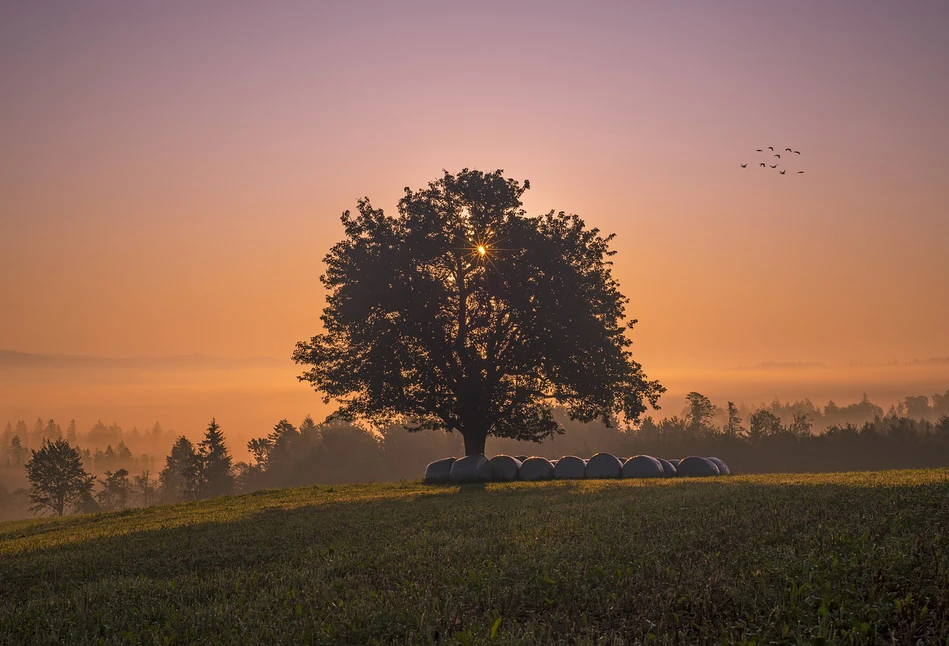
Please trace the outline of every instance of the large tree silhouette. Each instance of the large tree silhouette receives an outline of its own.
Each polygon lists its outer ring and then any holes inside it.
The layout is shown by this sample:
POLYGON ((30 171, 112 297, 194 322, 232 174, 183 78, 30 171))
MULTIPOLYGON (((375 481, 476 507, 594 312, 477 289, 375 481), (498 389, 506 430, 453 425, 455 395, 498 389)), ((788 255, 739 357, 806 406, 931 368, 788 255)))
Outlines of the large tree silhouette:
POLYGON ((487 435, 537 441, 563 431, 553 416, 552 403, 560 403, 575 420, 632 421, 638 419, 648 403, 655 407, 664 387, 648 379, 631 355, 627 332, 636 321, 625 319, 625 298, 611 272, 609 237, 587 228, 579 216, 552 212, 536 217, 527 216, 519 199, 530 184, 503 177, 502 171, 487 173, 466 169, 455 175, 449 173, 416 192, 406 188, 395 217, 385 215, 365 198, 358 202, 358 214, 342 214, 345 236, 324 258, 328 270, 320 279, 329 292, 322 318, 324 332, 296 345, 293 360, 309 367, 299 378, 323 393, 325 402, 340 402, 335 416, 382 425, 398 421, 413 429, 444 429, 462 433, 467 454, 483 452, 487 435))

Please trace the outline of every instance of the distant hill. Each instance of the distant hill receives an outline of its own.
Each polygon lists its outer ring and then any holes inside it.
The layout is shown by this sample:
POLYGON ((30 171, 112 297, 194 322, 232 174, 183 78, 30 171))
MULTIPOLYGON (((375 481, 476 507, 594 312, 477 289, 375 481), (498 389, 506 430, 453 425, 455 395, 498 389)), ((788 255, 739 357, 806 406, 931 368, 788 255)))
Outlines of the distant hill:
POLYGON ((821 369, 827 368, 825 364, 817 362, 763 362, 752 366, 739 366, 732 369, 737 370, 798 370, 821 369))
POLYGON ((53 368, 60 369, 77 368, 152 369, 169 370, 192 369, 190 370, 278 367, 287 365, 290 361, 269 357, 233 358, 210 357, 199 355, 185 355, 162 357, 102 357, 75 355, 34 354, 14 351, 0 350, 0 368, 53 368))

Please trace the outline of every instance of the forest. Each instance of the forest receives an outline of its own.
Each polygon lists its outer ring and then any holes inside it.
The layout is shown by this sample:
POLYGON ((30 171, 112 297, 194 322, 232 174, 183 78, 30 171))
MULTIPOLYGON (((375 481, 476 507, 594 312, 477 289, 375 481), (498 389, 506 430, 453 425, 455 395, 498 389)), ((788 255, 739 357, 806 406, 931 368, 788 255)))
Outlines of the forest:
MULTIPOLYGON (((322 484, 418 480, 430 461, 464 452, 459 435, 428 431, 408 433, 402 425, 373 430, 337 419, 318 423, 309 417, 296 424, 282 418, 269 431, 247 442, 248 460, 235 460, 227 446, 224 431, 213 419, 200 442, 164 429, 157 423, 143 432, 99 421, 83 433, 72 420, 64 429, 53 420, 7 422, 0 436, 0 521, 30 516, 31 494, 25 475, 27 467, 46 443, 64 440, 75 452, 93 487, 69 511, 115 510, 273 488, 322 484)), ((641 454, 675 458, 693 454, 722 456, 736 473, 848 471, 945 466, 949 461, 949 390, 942 394, 908 396, 884 410, 864 395, 859 401, 841 406, 831 401, 820 407, 807 399, 787 403, 777 400, 753 407, 726 402, 722 407, 696 391, 687 395, 685 408, 678 414, 658 419, 648 416, 632 429, 599 423, 583 424, 571 421, 561 409, 554 413, 565 432, 539 443, 488 438, 488 454, 539 455, 554 459, 567 454, 587 457, 601 451, 625 457, 641 454)))

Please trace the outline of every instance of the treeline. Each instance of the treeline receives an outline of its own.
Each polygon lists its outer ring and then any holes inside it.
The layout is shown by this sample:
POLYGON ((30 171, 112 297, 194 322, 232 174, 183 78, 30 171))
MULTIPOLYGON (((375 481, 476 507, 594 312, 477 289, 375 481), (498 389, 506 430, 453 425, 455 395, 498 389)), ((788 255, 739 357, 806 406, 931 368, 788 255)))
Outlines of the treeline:
MULTIPOLYGON (((694 454, 721 456, 736 473, 771 472, 810 472, 949 466, 949 391, 944 395, 908 397, 885 411, 864 396, 860 402, 838 408, 832 401, 820 409, 807 400, 787 404, 776 401, 753 409, 728 402, 722 408, 700 393, 688 393, 686 408, 678 415, 659 420, 647 416, 636 429, 572 422, 561 409, 555 413, 565 432, 537 444, 489 437, 488 454, 537 455, 555 459, 565 455, 587 456, 604 451, 623 457, 642 454, 676 458, 694 454)), ((248 441, 249 461, 233 461, 221 427, 213 420, 198 444, 181 435, 176 439, 156 478, 147 469, 133 475, 127 468, 106 469, 98 478, 84 469, 100 465, 108 452, 90 452, 72 445, 68 437, 44 438, 42 448, 32 450, 23 464, 28 473, 42 451, 57 444, 60 451, 72 451, 85 489, 65 508, 74 511, 108 510, 190 500, 277 487, 419 479, 430 461, 464 453, 459 434, 425 431, 412 434, 399 425, 373 431, 337 420, 317 425, 309 416, 297 425, 281 419, 267 434, 248 441)), ((0 519, 23 516, 32 503, 34 513, 49 507, 35 508, 35 482, 30 487, 11 492, 0 486, 0 519)))
POLYGON ((30 427, 24 420, 18 420, 15 424, 8 421, 0 433, 0 466, 22 467, 30 459, 31 449, 40 449, 46 440, 55 441, 62 438, 74 446, 82 446, 84 463, 97 473, 124 468, 133 472, 154 469, 160 456, 170 443, 172 435, 157 423, 141 433, 136 426, 128 432, 116 423, 106 425, 100 420, 85 432, 77 432, 76 420, 71 420, 64 430, 55 420, 38 418, 30 427))

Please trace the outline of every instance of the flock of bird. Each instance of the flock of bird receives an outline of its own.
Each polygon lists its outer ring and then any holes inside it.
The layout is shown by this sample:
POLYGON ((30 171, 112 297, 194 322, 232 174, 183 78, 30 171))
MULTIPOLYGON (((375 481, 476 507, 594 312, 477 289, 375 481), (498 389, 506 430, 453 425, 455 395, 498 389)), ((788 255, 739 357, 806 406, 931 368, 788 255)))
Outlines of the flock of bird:
MULTIPOLYGON (((778 166, 778 163, 772 165, 764 162, 760 162, 758 167, 768 167, 775 170, 778 166)), ((774 146, 768 146, 768 150, 772 152, 774 157, 781 159, 782 157, 781 153, 774 153, 774 146)), ((792 154, 801 155, 800 151, 794 150, 790 148, 786 148, 784 152, 792 154)), ((779 170, 779 174, 783 175, 787 173, 787 169, 779 170)), ((740 164, 741 168, 746 168, 749 164, 747 163, 740 164)), ((763 153, 765 149, 756 149, 756 153, 763 153)), ((798 170, 796 174, 803 174, 804 170, 798 170)))

